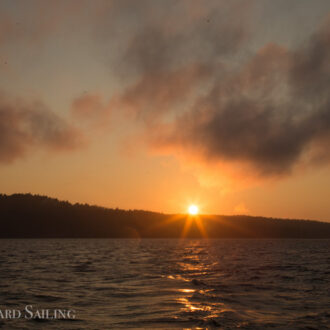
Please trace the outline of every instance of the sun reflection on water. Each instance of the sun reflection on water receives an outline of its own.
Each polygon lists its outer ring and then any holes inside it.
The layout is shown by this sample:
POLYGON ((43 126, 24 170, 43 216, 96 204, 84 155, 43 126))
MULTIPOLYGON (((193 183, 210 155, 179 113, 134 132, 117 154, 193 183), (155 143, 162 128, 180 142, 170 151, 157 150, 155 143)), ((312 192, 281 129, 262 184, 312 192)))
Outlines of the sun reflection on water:
POLYGON ((177 296, 172 298, 180 305, 179 312, 182 315, 188 314, 190 317, 197 318, 211 325, 217 324, 217 319, 227 311, 227 306, 222 302, 218 292, 214 293, 208 286, 209 276, 213 276, 213 270, 217 263, 200 242, 192 240, 190 245, 183 248, 183 258, 179 261, 176 262, 172 270, 172 274, 166 277, 177 282, 175 290, 177 296))
POLYGON ((196 291, 197 290, 191 289, 180 289, 177 291, 185 293, 192 293, 196 291))
POLYGON ((177 301, 185 306, 185 308, 189 310, 190 311, 210 311, 211 309, 211 307, 209 306, 203 306, 202 304, 198 304, 198 303, 193 304, 186 298, 178 298, 177 301))

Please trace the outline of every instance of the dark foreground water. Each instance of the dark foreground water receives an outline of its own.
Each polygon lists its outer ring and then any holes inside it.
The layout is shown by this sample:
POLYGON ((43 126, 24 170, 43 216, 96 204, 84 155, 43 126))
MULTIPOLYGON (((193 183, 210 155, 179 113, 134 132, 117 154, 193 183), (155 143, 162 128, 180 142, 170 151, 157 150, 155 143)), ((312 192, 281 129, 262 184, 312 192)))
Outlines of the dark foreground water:
POLYGON ((23 311, 27 304, 34 311, 44 309, 75 309, 75 320, 24 319, 24 315, 18 319, 0 319, 0 327, 5 329, 89 329, 146 328, 151 329, 164 328, 283 329, 327 329, 330 325, 330 240, 126 240, 0 240, 0 304, 2 313, 6 309, 17 309, 23 311))

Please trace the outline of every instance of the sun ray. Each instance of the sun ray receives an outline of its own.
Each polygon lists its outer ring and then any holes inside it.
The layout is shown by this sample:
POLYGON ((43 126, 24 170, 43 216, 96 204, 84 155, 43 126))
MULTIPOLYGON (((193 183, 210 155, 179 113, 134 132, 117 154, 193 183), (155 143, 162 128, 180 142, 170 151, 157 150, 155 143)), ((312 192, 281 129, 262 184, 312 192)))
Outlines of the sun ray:
POLYGON ((203 238, 207 238, 208 237, 205 227, 201 218, 200 217, 196 217, 195 222, 203 238))
POLYGON ((181 214, 177 214, 171 215, 167 218, 162 220, 152 225, 151 224, 152 230, 162 230, 160 229, 177 222, 182 222, 182 228, 180 236, 182 238, 189 236, 189 232, 194 222, 202 238, 206 238, 208 237, 202 217, 198 215, 199 210, 198 205, 192 204, 188 208, 188 215, 181 214))
POLYGON ((185 238, 190 228, 192 223, 192 219, 191 217, 187 217, 187 218, 184 225, 181 235, 181 238, 185 238))

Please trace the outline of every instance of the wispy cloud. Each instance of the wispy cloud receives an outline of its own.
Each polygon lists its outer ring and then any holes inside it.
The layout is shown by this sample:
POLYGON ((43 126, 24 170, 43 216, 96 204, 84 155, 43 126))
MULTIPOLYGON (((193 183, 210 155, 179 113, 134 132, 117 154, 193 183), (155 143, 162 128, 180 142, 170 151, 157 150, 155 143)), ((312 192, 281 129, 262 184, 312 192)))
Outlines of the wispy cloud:
POLYGON ((175 120, 164 135, 159 135, 157 141, 164 144, 181 145, 197 152, 204 158, 208 160, 242 161, 252 164, 258 174, 266 176, 289 173, 297 164, 313 162, 316 157, 324 159, 328 153, 327 145, 330 141, 330 98, 328 93, 330 70, 330 27, 328 23, 323 25, 311 38, 308 43, 293 51, 286 50, 277 45, 271 44, 265 46, 251 59, 241 66, 237 72, 226 74, 216 78, 209 93, 196 101, 190 110, 175 120))
MULTIPOLYGON (((143 127, 146 139, 152 148, 167 151, 181 158, 185 156, 219 169, 242 167, 246 166, 248 176, 275 177, 289 174, 298 166, 309 164, 321 165, 329 162, 327 147, 330 141, 330 99, 329 95, 330 57, 330 23, 325 22, 302 44, 288 48, 271 41, 256 50, 252 45, 254 24, 251 16, 256 2, 239 0, 227 1, 157 1, 143 0, 138 1, 98 1, 93 9, 85 2, 62 2, 54 7, 54 15, 47 11, 51 18, 49 27, 47 21, 39 20, 23 33, 15 24, 15 19, 7 20, 2 38, 15 38, 37 36, 37 31, 71 31, 67 17, 63 25, 59 24, 62 12, 69 13, 77 9, 81 15, 72 21, 73 26, 88 26, 89 37, 93 38, 94 51, 105 55, 112 80, 117 82, 116 89, 105 98, 97 93, 81 95, 73 101, 72 110, 75 120, 93 123, 109 123, 114 113, 132 114, 137 126, 143 127), (86 16, 86 8, 91 9, 90 16, 86 16)), ((42 112, 42 121, 40 111, 29 107, 28 116, 22 109, 15 106, 14 111, 2 110, 7 124, 2 123, 2 141, 20 141, 13 144, 13 158, 8 152, 0 151, 12 159, 28 150, 27 140, 34 145, 54 145, 43 127, 50 125, 54 141, 60 141, 65 132, 71 132, 70 126, 48 110, 42 112)), ((36 2, 34 9, 43 8, 43 2, 36 2)), ((75 142, 74 133, 72 138, 63 139, 75 142)), ((32 16, 37 14, 38 10, 31 10, 32 16)))
POLYGON ((80 132, 45 106, 39 102, 31 103, 15 100, 10 100, 2 94, 0 97, 0 163, 9 163, 25 156, 36 148, 42 148, 51 151, 60 151, 71 150, 81 146, 83 142, 82 136, 80 132))
MULTIPOLYGON (((330 99, 328 95, 330 70, 330 27, 327 21, 305 42, 295 49, 288 49, 275 43, 268 43, 253 54, 244 54, 249 36, 250 23, 247 14, 251 4, 236 1, 230 4, 222 2, 219 6, 211 7, 196 18, 193 14, 194 5, 186 5, 177 10, 187 10, 188 20, 172 25, 166 24, 166 20, 142 20, 141 26, 128 40, 117 66, 121 74, 125 73, 128 81, 133 80, 111 99, 114 109, 127 110, 135 113, 144 123, 149 142, 154 148, 167 149, 176 154, 191 154, 207 163, 231 163, 246 164, 250 175, 262 177, 271 177, 290 174, 297 165, 327 162, 327 146, 330 141, 330 99)), ((171 19, 173 11, 165 11, 164 17, 171 19)))

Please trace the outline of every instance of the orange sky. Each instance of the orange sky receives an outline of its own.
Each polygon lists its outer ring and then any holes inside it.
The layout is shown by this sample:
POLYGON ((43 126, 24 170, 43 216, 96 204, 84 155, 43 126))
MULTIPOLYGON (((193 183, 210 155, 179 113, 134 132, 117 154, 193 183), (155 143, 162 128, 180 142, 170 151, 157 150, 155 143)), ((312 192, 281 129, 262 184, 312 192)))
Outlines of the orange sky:
POLYGON ((170 213, 185 212, 190 203, 198 204, 202 213, 262 215, 266 216, 330 220, 330 209, 327 196, 330 192, 330 172, 328 152, 330 127, 329 69, 330 51, 330 3, 322 1, 271 1, 144 1, 99 1, 93 4, 87 1, 57 1, 45 6, 44 1, 2 1, 0 5, 0 72, 0 175, 1 193, 31 192, 76 202, 83 202, 112 207, 145 209, 170 213))

